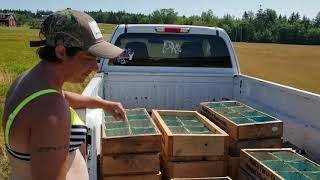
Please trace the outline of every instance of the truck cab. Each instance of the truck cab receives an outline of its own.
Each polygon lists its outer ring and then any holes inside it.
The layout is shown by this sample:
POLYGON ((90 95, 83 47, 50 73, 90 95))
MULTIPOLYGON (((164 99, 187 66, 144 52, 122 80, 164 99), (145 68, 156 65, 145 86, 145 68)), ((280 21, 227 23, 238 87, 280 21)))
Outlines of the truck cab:
MULTIPOLYGON (((305 152, 316 161, 320 159, 320 120, 320 95, 256 78, 241 74, 235 51, 227 33, 221 28, 199 26, 150 24, 146 25, 136 24, 123 24, 116 27, 110 38, 110 43, 125 49, 125 53, 115 59, 101 59, 99 65, 99 73, 92 79, 84 90, 83 95, 97 97, 108 100, 121 102, 125 108, 146 108, 149 112, 153 109, 190 110, 196 110, 201 102, 228 100, 236 100, 284 121, 284 141, 294 145, 305 152)), ((103 120, 103 111, 86 109, 80 113, 90 129, 91 137, 88 147, 88 166, 91 179, 97 179, 97 157, 100 153, 100 127, 103 120)))

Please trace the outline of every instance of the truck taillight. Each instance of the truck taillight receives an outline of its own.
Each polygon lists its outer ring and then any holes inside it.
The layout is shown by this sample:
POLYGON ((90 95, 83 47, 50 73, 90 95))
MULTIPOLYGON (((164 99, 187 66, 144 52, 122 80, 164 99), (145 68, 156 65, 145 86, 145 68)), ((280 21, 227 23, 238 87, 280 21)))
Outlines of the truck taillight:
POLYGON ((189 33, 190 29, 191 28, 187 28, 171 27, 156 27, 155 30, 157 32, 172 33, 189 33))

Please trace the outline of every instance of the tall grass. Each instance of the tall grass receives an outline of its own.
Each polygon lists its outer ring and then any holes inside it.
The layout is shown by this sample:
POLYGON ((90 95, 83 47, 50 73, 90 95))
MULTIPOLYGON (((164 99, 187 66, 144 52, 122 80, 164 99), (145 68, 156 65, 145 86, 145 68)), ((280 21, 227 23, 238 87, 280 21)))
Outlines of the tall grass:
POLYGON ((5 148, 3 135, 2 128, 1 126, 0 135, 0 179, 5 180, 5 179, 9 179, 10 169, 9 162, 6 152, 5 148))
POLYGON ((234 43, 234 45, 240 65, 242 73, 252 76, 286 85, 320 94, 320 88, 319 84, 320 74, 320 46, 287 45, 281 44, 271 44, 249 43, 234 43))

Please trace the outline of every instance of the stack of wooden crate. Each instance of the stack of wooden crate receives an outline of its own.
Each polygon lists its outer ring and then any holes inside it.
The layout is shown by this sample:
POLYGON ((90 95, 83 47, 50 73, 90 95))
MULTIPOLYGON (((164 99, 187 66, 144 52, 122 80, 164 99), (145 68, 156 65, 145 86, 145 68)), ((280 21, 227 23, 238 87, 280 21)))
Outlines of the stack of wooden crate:
POLYGON ((236 176, 240 163, 240 150, 244 148, 278 148, 282 147, 283 122, 277 119, 248 106, 236 101, 222 101, 220 102, 205 102, 200 104, 199 112, 207 117, 216 124, 228 133, 230 137, 229 142, 229 155, 228 159, 229 165, 228 175, 232 178, 236 178, 236 176))
POLYGON ((162 143, 161 158, 164 171, 164 175, 166 179, 179 178, 217 177, 226 175, 226 158, 228 147, 228 135, 217 126, 199 113, 195 111, 185 111, 163 110, 152 110, 152 117, 162 134, 162 143))
POLYGON ((320 166, 314 162, 298 154, 291 149, 285 148, 281 149, 242 149, 241 154, 241 159, 240 168, 241 166, 238 180, 264 179, 281 180, 285 179, 292 180, 312 180, 310 179, 316 180, 320 179, 320 166))
POLYGON ((134 109, 132 110, 127 110, 127 114, 128 120, 124 121, 116 121, 111 115, 106 115, 105 121, 102 125, 100 166, 101 177, 105 180, 149 180, 161 180, 160 163, 159 155, 161 148, 161 136, 158 129, 145 109, 134 109))

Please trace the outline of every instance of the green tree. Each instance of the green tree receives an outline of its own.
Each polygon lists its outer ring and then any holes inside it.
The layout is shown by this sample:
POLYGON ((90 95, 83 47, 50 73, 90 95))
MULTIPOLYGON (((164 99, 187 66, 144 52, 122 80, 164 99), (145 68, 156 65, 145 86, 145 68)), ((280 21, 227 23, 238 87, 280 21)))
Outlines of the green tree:
POLYGON ((318 12, 314 20, 314 26, 320 28, 320 12, 318 12))
POLYGON ((214 15, 212 10, 211 9, 206 12, 202 12, 201 17, 201 19, 204 24, 204 25, 209 26, 217 26, 218 21, 218 17, 217 17, 214 15))
POLYGON ((177 12, 173 11, 175 10, 171 8, 169 9, 163 9, 157 10, 152 12, 151 17, 151 22, 153 23, 157 23, 164 24, 162 23, 169 24, 173 24, 177 19, 177 12))

